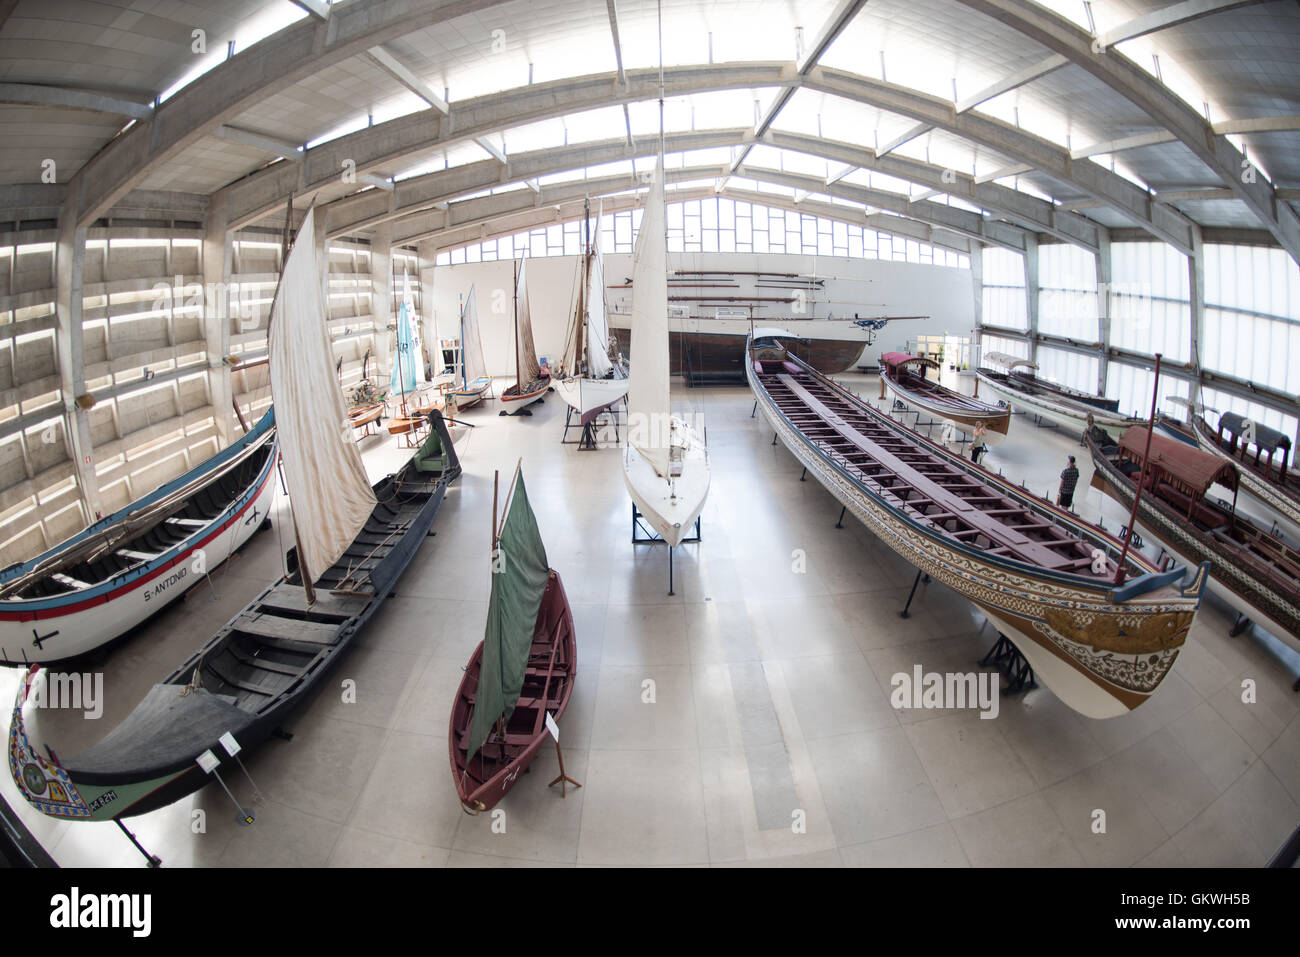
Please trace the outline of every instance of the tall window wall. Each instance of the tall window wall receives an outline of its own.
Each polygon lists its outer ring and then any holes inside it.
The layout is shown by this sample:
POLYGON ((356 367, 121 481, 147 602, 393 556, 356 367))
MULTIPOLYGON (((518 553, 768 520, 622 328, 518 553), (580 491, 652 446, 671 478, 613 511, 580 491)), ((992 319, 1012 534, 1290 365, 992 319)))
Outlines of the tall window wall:
MULTIPOLYGON (((1111 362, 1108 368, 1106 395, 1118 400, 1120 411, 1126 414, 1145 417, 1150 413, 1154 373, 1152 367, 1140 367, 1124 362, 1111 362)), ((1166 401, 1171 395, 1189 399, 1191 383, 1185 379, 1161 373, 1158 409, 1180 420, 1184 419, 1185 409, 1166 401)))
POLYGON ((1249 246, 1205 245, 1205 291, 1206 307, 1203 367, 1292 395, 1300 395, 1300 268, 1283 250, 1249 246))
POLYGON ((985 325, 1024 331, 1028 328, 1026 293, 1025 261, 1023 255, 998 247, 986 247, 983 252, 983 321, 985 325))
MULTIPOLYGON (((857 225, 812 215, 721 197, 670 203, 667 208, 668 251, 681 253, 704 252, 781 253, 833 256, 940 265, 969 269, 969 257, 950 250, 857 225)), ((543 256, 575 255, 580 254, 585 233, 581 221, 547 226, 442 252, 437 256, 436 265, 543 256)), ((601 249, 607 253, 632 253, 643 210, 624 210, 601 218, 601 249)))
POLYGON ((1126 243, 1112 244, 1112 282, 1109 290, 1111 323, 1110 345, 1148 355, 1160 351, 1168 361, 1190 362, 1191 322, 1190 297, 1190 278, 1187 258, 1165 243, 1126 243))
POLYGON ((1037 352, 1036 360, 1039 365, 1038 375, 1065 386, 1091 394, 1097 393, 1099 378, 1099 358, 1073 351, 1041 346, 1037 352))
POLYGON ((1039 252, 1039 307, 1038 328, 1040 332, 1090 343, 1100 341, 1096 280, 1096 259, 1090 252, 1072 244, 1062 243, 1041 246, 1039 252))
MULTIPOLYGON (((983 334, 980 339, 982 355, 990 353, 1000 353, 1025 359, 1029 359, 1030 346, 1028 341, 1024 339, 1005 337, 987 334, 983 334)), ((981 364, 985 364, 981 359, 981 364)))

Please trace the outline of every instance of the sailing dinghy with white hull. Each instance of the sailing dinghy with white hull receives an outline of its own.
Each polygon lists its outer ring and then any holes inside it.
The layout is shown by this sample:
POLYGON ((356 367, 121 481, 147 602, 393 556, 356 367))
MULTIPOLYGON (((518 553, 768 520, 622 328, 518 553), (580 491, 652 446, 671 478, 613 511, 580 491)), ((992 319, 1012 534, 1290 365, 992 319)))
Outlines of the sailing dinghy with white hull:
POLYGON ((274 412, 269 409, 250 431, 217 455, 39 556, 0 572, 0 664, 52 663, 81 655, 114 641, 182 595, 249 540, 266 522, 275 497, 274 465, 277 452, 274 412))
POLYGON ((606 303, 602 256, 599 247, 600 226, 598 221, 594 240, 588 243, 580 264, 578 296, 564 355, 553 383, 556 392, 580 417, 583 425, 587 425, 602 411, 629 392, 629 373, 627 364, 621 356, 612 359, 606 303))
POLYGON ((639 517, 645 518, 670 549, 670 595, 672 591, 672 550, 694 530, 698 539, 698 520, 708 494, 711 472, 707 448, 687 422, 670 411, 665 211, 662 159, 657 163, 635 249, 632 307, 632 348, 637 358, 637 370, 629 390, 628 442, 624 452, 624 480, 634 504, 634 532, 639 517))
POLYGON ((457 386, 447 393, 458 410, 470 407, 481 401, 486 394, 490 399, 491 378, 487 373, 477 319, 475 290, 472 285, 462 311, 460 326, 461 333, 458 368, 456 372, 457 386))
POLYGON ((309 211, 299 234, 307 239, 291 248, 273 303, 269 334, 271 380, 296 543, 289 555, 289 574, 268 588, 148 694, 116 729, 85 751, 64 759, 40 742, 38 729, 24 722, 24 702, 40 675, 34 667, 19 685, 7 748, 12 776, 27 800, 46 815, 77 821, 118 820, 161 808, 199 789, 243 752, 263 742, 332 667, 385 599, 427 536, 448 485, 461 470, 440 413, 431 413, 431 436, 398 473, 370 486, 350 430, 342 396, 334 377, 313 236, 313 211, 309 211))

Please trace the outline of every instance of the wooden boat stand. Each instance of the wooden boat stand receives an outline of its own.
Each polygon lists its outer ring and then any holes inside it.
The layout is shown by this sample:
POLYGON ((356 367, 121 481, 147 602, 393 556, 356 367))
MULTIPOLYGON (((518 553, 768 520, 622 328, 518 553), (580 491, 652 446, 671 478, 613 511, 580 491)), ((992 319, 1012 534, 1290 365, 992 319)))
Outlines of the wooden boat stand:
POLYGON ((626 394, 596 412, 586 424, 581 422, 574 424, 571 420, 575 409, 571 406, 567 406, 565 427, 562 436, 562 444, 574 444, 578 446, 577 451, 593 451, 599 448, 596 438, 596 426, 605 416, 609 416, 614 429, 616 446, 619 440, 619 412, 617 406, 621 400, 625 411, 627 407, 626 394), (574 428, 581 428, 581 438, 575 442, 567 438, 569 431, 574 428))
POLYGON ((567 785, 573 785, 575 789, 583 787, 581 783, 568 776, 564 768, 561 746, 557 738, 555 744, 560 774, 549 783, 547 787, 552 787, 557 783, 561 783, 562 789, 562 798, 567 797, 567 785))
MULTIPOLYGON (((644 517, 634 502, 632 506, 632 544, 644 544, 663 543, 664 539, 651 528, 647 528, 640 520, 644 517)), ((695 531, 694 536, 682 539, 681 544, 690 544, 702 542, 701 530, 702 526, 702 518, 697 516, 695 523, 695 531)), ((674 596, 673 559, 674 547, 670 546, 669 551, 669 590, 668 595, 674 596)))
POLYGON ((997 642, 979 662, 983 667, 993 663, 1008 681, 1008 685, 1005 694, 1015 694, 1037 688, 1032 667, 1013 643, 999 632, 997 642))

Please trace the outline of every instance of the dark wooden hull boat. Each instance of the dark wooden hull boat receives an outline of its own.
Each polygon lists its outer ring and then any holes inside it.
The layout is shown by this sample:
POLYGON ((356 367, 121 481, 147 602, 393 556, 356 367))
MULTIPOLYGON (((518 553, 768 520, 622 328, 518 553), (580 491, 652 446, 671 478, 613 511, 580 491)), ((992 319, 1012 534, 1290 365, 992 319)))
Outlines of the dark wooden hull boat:
POLYGON ((897 400, 918 411, 942 420, 972 435, 988 447, 996 446, 1007 437, 1011 416, 1011 407, 1006 401, 996 405, 970 397, 941 385, 938 381, 925 377, 926 368, 939 370, 938 363, 920 357, 899 353, 886 353, 880 358, 881 399, 889 392, 897 400))
POLYGON ((317 600, 309 606, 297 575, 295 554, 290 552, 290 574, 264 591, 166 679, 153 687, 134 711, 99 743, 75 756, 62 760, 33 746, 24 725, 23 704, 36 668, 25 677, 15 704, 9 739, 10 773, 28 801, 47 815, 74 820, 104 821, 142 814, 165 806, 203 787, 212 779, 195 761, 207 750, 221 760, 218 772, 234 762, 218 740, 230 732, 245 752, 263 742, 329 671, 384 601, 428 535, 447 488, 462 471, 441 416, 434 413, 431 432, 441 441, 441 452, 426 444, 400 471, 373 486, 378 503, 350 549, 317 579, 317 600))
POLYGON ((1118 400, 1083 392, 1039 377, 1032 372, 1011 369, 1010 376, 1026 388, 1056 396, 1062 399, 1083 404, 1110 413, 1119 414, 1118 400))
MULTIPOLYGON (((737 328, 730 332, 690 331, 669 331, 670 375, 682 375, 692 382, 704 380, 745 380, 745 353, 750 324, 737 320, 702 320, 700 324, 707 329, 712 324, 734 324, 737 328)), ((866 345, 866 338, 799 338, 789 340, 792 353, 815 369, 829 376, 849 371, 858 362, 866 345)), ((630 359, 630 349, 623 343, 629 338, 627 329, 621 329, 619 345, 630 359)), ((802 328, 797 324, 789 324, 795 329, 802 328)), ((805 319, 804 326, 813 322, 805 319)))
POLYGON ((1190 426, 1163 412, 1158 412, 1156 418, 1156 426, 1168 436, 1186 444, 1196 447, 1199 443, 1195 433, 1190 426))
POLYGON ((1034 385, 1013 374, 982 367, 977 370, 978 389, 983 388, 1021 410, 1081 433, 1094 424, 1104 427, 1123 429, 1133 425, 1146 424, 1143 420, 1113 412, 1094 404, 1067 397, 1060 392, 1042 388, 1042 380, 1036 378, 1034 385))
POLYGON ((61 661, 86 653, 114 641, 182 595, 240 547, 263 525, 275 496, 274 466, 278 449, 274 413, 268 410, 251 431, 215 456, 34 559, 0 572, 0 663, 18 665, 61 661))
POLYGON ((1243 418, 1226 413, 1220 416, 1219 430, 1212 429, 1201 414, 1193 416, 1191 426, 1201 447, 1233 463, 1240 471, 1242 485, 1251 495, 1295 524, 1300 525, 1300 472, 1289 470, 1287 461, 1291 448, 1290 440, 1283 434, 1259 425, 1254 426, 1256 441, 1253 456, 1244 437, 1243 418), (1262 455, 1266 449, 1268 453, 1267 459, 1262 455), (1280 451, 1279 461, 1273 461, 1280 451))
POLYGON ((1106 532, 1006 481, 898 423, 790 355, 776 339, 758 339, 750 345, 750 382, 761 409, 784 444, 841 503, 905 560, 975 603, 998 630, 1015 644, 1042 681, 1073 709, 1096 719, 1123 714, 1145 702, 1171 668, 1187 636, 1205 584, 1206 568, 1199 569, 1185 586, 1183 567, 1163 572, 1142 556, 1129 555, 1124 585, 1113 584, 1123 543, 1106 532))
POLYGON ((476 702, 484 645, 481 641, 467 665, 452 710, 449 733, 449 750, 452 772, 462 806, 473 814, 493 808, 512 788, 550 737, 544 722, 547 711, 558 722, 571 697, 576 669, 576 637, 571 610, 559 575, 551 569, 539 610, 521 696, 505 728, 504 741, 497 733, 467 762, 467 740, 476 702))
MULTIPOLYGON (((1157 433, 1152 436, 1151 467, 1156 476, 1148 481, 1139 505, 1137 521, 1141 531, 1179 561, 1210 564, 1210 589, 1238 611, 1300 647, 1300 552, 1270 535, 1230 508, 1208 499, 1208 490, 1215 482, 1235 487, 1237 470, 1232 464, 1157 433), (1175 465, 1164 467, 1163 462, 1192 461, 1193 454, 1210 460, 1197 474, 1206 478, 1182 478, 1175 465)), ((1117 439, 1104 430, 1093 428, 1085 438, 1095 466, 1092 483, 1126 510, 1131 510, 1146 436, 1146 427, 1136 427, 1117 439)))
MULTIPOLYGON (((513 385, 503 391, 500 400, 505 406, 519 408, 544 398, 550 386, 549 376, 530 383, 513 385)), ((500 414, 511 414, 510 412, 504 411, 500 414)))

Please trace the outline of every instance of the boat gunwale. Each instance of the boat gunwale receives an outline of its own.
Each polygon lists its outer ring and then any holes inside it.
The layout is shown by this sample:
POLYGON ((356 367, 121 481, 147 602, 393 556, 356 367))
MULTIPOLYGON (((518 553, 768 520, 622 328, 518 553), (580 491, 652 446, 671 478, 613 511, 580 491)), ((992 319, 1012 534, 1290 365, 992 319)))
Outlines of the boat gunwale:
POLYGON ((1005 390, 1010 393, 1008 400, 1011 404, 1038 405, 1047 408, 1046 412, 1034 412, 1039 415, 1058 414, 1069 418, 1082 431, 1087 429, 1087 419, 1090 414, 1095 424, 1106 425, 1116 428, 1126 428, 1133 425, 1145 425, 1147 420, 1112 412, 1061 397, 1047 396, 1032 392, 1009 380, 1009 375, 980 366, 976 371, 976 376, 994 390, 1005 390), (996 375, 1005 376, 1000 379, 996 375))

